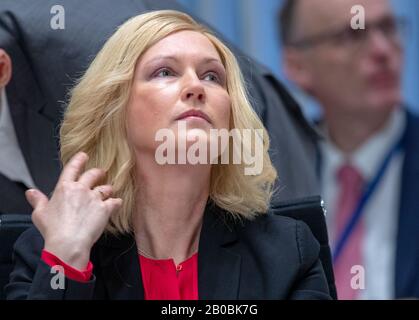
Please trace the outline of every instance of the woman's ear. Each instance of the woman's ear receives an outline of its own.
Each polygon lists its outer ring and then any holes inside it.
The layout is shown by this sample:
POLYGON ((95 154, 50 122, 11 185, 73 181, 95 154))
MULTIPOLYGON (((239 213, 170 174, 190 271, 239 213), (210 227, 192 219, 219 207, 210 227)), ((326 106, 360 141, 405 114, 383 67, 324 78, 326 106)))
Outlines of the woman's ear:
POLYGON ((12 72, 12 65, 11 60, 8 54, 2 49, 0 49, 0 89, 6 86, 10 80, 12 72))

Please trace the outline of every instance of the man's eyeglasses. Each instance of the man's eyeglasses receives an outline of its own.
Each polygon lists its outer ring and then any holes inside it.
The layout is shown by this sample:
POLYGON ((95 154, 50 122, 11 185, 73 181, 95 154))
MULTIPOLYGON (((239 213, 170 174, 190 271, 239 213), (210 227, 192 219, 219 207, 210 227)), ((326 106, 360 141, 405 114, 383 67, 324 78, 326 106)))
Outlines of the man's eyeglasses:
POLYGON ((387 17, 374 23, 366 24, 364 29, 354 29, 349 25, 342 29, 335 31, 307 37, 296 41, 291 41, 288 45, 301 49, 305 49, 325 43, 329 43, 346 49, 357 48, 366 43, 370 35, 374 31, 378 31, 388 40, 392 43, 397 44, 401 43, 402 39, 405 35, 407 27, 407 22, 402 18, 387 17))

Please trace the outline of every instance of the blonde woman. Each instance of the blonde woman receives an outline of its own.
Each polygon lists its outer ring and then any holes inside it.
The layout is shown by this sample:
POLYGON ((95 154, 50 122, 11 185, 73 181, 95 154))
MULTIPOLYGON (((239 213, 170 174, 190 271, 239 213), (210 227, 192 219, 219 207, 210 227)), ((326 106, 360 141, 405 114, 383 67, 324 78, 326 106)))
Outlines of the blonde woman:
MULTIPOLYGON (((36 190, 27 191, 27 197, 34 209, 32 216, 36 227, 24 233, 15 245, 15 267, 6 290, 8 299, 258 299, 329 298, 327 284, 319 258, 319 245, 303 223, 267 213, 276 173, 268 156, 268 138, 262 124, 248 102, 240 71, 233 55, 217 38, 187 15, 176 11, 156 11, 135 17, 124 23, 106 43, 73 91, 61 128, 61 152, 64 168, 51 199, 36 190), (160 129, 172 130, 177 144, 174 151, 181 152, 180 139, 185 138, 184 152, 201 136, 205 145, 214 145, 209 135, 212 130, 250 129, 263 131, 262 171, 254 175, 245 174, 245 163, 220 163, 212 158, 208 163, 160 164, 156 162, 156 151, 162 145, 156 138, 160 129), (51 268, 57 268, 64 279, 62 285, 55 285, 51 268)), ((235 150, 224 148, 217 155, 235 150)), ((243 146, 243 150, 255 151, 253 147, 243 146)))

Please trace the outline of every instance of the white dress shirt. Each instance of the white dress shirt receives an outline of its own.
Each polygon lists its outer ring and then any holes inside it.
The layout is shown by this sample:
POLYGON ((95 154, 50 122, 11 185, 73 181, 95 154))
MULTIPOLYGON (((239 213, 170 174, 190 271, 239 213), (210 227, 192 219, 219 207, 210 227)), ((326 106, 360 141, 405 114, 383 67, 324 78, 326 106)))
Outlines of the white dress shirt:
MULTIPOLYGON (((395 292, 395 263, 397 230, 401 184, 402 167, 404 156, 403 152, 398 152, 391 160, 379 184, 364 208, 363 216, 366 232, 362 249, 363 253, 365 276, 365 289, 360 292, 360 299, 393 299, 395 292)), ((369 139, 348 158, 327 139, 321 144, 322 160, 322 174, 321 172, 323 198, 328 212, 326 217, 332 251, 335 246, 334 239, 335 239, 334 228, 335 207, 340 190, 336 174, 337 170, 344 164, 348 162, 359 171, 367 183, 374 177, 390 149, 401 137, 404 131, 406 123, 406 113, 399 108, 392 116, 385 128, 369 139)))
POLYGON ((17 182, 21 182, 29 188, 34 188, 35 186, 25 161, 18 143, 13 123, 11 117, 5 89, 3 88, 0 93, 0 169, 0 173, 2 174, 11 180, 17 182))

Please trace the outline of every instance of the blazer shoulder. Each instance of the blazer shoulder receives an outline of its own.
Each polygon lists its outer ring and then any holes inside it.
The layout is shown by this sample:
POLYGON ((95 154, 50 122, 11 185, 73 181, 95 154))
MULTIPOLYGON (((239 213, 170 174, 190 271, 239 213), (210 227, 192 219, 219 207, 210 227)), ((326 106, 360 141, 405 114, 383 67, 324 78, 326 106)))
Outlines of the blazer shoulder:
POLYGON ((308 263, 309 264, 316 260, 319 256, 320 246, 318 242, 307 225, 302 221, 288 217, 277 215, 270 212, 259 216, 256 219, 248 221, 241 226, 241 230, 239 232, 242 238, 252 238, 250 240, 260 244, 261 246, 267 245, 276 244, 279 250, 294 248, 298 250, 299 259, 302 264, 308 263))
MULTIPOLYGON (((249 273, 253 273, 255 269, 263 275, 263 279, 255 280, 270 283, 265 286, 276 292, 284 292, 283 299, 330 299, 327 281, 319 256, 320 252, 320 246, 307 225, 302 221, 272 213, 268 213, 242 224, 238 233, 238 239, 236 252, 240 254, 247 268, 254 267, 249 273)), ((272 297, 276 296, 273 292, 272 297)))

